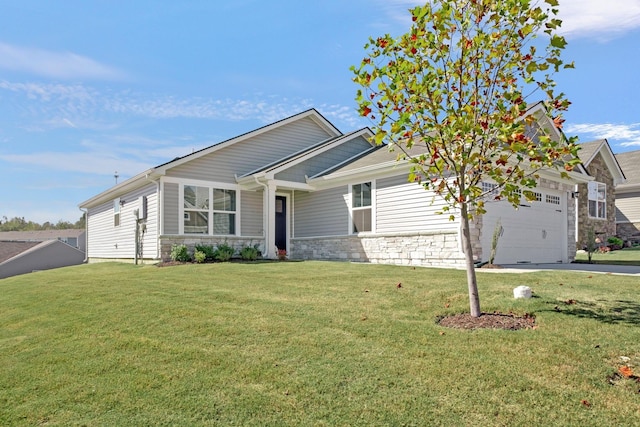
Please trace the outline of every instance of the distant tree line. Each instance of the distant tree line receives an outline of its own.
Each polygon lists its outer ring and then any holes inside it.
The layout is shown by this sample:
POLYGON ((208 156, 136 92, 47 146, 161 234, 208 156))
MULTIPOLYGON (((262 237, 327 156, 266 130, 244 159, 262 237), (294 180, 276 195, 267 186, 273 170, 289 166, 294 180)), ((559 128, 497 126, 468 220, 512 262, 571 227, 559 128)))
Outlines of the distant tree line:
POLYGON ((84 213, 77 222, 73 223, 68 221, 59 220, 57 223, 45 222, 41 224, 32 221, 28 221, 23 217, 16 217, 9 219, 4 215, 0 221, 0 232, 15 231, 29 231, 50 230, 73 229, 84 229, 86 221, 84 213))

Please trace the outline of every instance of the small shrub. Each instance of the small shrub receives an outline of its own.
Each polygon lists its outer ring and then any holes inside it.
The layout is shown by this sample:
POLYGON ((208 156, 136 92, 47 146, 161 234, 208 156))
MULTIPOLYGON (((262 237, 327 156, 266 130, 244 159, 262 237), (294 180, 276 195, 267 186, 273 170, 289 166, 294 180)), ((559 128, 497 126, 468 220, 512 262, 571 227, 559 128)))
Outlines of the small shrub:
POLYGON ((199 245, 199 244, 195 246, 195 250, 204 253, 205 257, 205 261, 209 262, 214 260, 215 258, 215 251, 213 246, 209 245, 199 245))
POLYGON ((194 259, 196 263, 204 263, 206 260, 206 254, 203 252, 197 249, 194 252, 194 259))
POLYGON ((183 244, 179 245, 172 245, 170 256, 172 261, 181 262, 191 262, 191 257, 188 251, 187 246, 183 244))
POLYGON ((259 254, 258 245, 253 245, 255 246, 246 246, 242 248, 239 252, 240 257, 244 260, 253 261, 257 259, 259 254))
POLYGON ((224 262, 229 261, 235 252, 234 248, 225 242, 218 246, 214 252, 214 259, 218 261, 224 262))
POLYGON ((607 240, 611 249, 614 250, 621 249, 624 245, 624 241, 616 236, 612 236, 607 239, 607 240))

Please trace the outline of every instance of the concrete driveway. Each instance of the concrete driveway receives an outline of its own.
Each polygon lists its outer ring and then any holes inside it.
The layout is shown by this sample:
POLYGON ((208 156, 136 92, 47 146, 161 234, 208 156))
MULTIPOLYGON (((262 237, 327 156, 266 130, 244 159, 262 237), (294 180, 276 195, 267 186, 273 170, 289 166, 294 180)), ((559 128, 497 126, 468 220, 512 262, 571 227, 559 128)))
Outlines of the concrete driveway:
POLYGON ((544 270, 557 270, 578 271, 607 274, 612 274, 635 275, 640 276, 640 266, 618 265, 591 264, 573 263, 559 264, 561 263, 551 263, 549 264, 514 264, 502 265, 503 269, 478 269, 475 271, 502 272, 524 272, 544 270))

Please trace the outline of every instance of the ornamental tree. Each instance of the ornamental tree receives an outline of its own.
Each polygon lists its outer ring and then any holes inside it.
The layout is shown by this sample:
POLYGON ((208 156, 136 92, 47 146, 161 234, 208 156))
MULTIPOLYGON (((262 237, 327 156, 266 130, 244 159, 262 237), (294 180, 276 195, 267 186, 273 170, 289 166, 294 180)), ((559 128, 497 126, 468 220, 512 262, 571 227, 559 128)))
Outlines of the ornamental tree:
POLYGON ((371 119, 376 142, 397 150, 399 160, 409 161, 411 168, 408 179, 417 182, 447 201, 445 210, 452 220, 459 214, 461 225, 462 247, 465 255, 471 315, 477 318, 481 314, 470 231, 473 216, 483 214, 486 197, 508 200, 516 208, 522 196, 526 198, 537 184, 537 172, 544 168, 556 168, 563 177, 578 163, 575 139, 553 137, 549 129, 536 125, 537 118, 527 112, 534 101, 544 102, 543 112, 559 130, 562 125, 561 115, 570 104, 563 93, 556 93, 553 75, 562 69, 574 67, 560 58, 567 41, 557 32, 562 22, 557 18, 557 0, 430 0, 427 4, 410 9, 412 24, 408 33, 396 38, 387 35, 370 39, 365 47, 367 55, 360 65, 351 68, 360 87, 356 95, 360 114, 371 119), (490 196, 482 191, 482 180, 495 183, 490 196))

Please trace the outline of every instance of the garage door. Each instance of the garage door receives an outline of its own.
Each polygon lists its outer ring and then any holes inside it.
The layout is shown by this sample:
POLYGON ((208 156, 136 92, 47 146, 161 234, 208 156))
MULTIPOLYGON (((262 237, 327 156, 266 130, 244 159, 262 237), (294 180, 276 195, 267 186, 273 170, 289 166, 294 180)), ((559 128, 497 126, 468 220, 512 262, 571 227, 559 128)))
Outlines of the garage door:
POLYGON ((504 201, 486 203, 487 212, 483 217, 483 227, 481 237, 483 261, 488 261, 490 254, 493 234, 497 221, 500 220, 501 232, 496 251, 495 264, 536 263, 550 263, 563 262, 566 250, 566 198, 561 193, 543 189, 535 189, 537 201, 533 202, 526 201, 523 196, 520 207, 516 209, 504 201))

